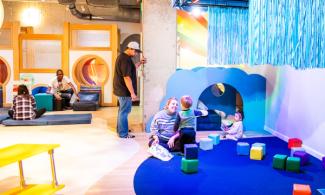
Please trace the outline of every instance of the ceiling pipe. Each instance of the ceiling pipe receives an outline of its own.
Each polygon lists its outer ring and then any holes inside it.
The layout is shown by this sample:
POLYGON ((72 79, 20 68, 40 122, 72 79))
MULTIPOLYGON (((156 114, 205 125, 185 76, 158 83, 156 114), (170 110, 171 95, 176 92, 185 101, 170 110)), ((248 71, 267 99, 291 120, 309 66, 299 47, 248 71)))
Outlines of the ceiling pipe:
POLYGON ((119 8, 119 11, 115 13, 115 15, 96 16, 91 14, 86 14, 81 12, 77 9, 74 1, 72 1, 68 3, 65 3, 65 5, 68 5, 70 10, 71 14, 80 19, 87 20, 93 20, 112 21, 118 21, 136 23, 140 23, 140 11, 136 9, 133 9, 119 8))

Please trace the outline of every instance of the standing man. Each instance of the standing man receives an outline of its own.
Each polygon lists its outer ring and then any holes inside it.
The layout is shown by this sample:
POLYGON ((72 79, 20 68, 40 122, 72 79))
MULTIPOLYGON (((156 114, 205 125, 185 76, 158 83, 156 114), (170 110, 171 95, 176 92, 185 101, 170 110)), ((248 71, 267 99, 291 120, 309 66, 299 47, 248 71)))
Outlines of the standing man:
POLYGON ((115 65, 115 70, 113 82, 113 92, 118 98, 119 103, 119 107, 117 121, 117 132, 120 138, 134 138, 135 136, 128 133, 129 132, 128 125, 128 114, 131 112, 132 102, 138 100, 137 94, 137 83, 136 68, 140 67, 141 65, 146 63, 146 58, 141 58, 140 62, 134 64, 131 58, 142 52, 139 47, 139 44, 136 42, 130 42, 127 46, 126 50, 118 56, 115 65))

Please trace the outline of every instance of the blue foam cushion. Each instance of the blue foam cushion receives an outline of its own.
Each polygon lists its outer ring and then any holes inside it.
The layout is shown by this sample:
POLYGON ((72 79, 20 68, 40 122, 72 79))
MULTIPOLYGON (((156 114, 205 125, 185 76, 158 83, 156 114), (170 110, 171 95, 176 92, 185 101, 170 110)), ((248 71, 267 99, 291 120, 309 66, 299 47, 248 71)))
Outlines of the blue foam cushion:
POLYGON ((34 87, 36 88, 32 89, 32 95, 34 96, 39 93, 46 93, 46 92, 48 88, 49 87, 44 86, 40 86, 38 87, 34 87))
POLYGON ((97 93, 81 92, 78 94, 80 101, 92 101, 96 102, 99 101, 99 94, 97 93))
POLYGON ((79 124, 89 124, 91 123, 92 115, 90 114, 63 114, 61 115, 45 115, 40 118, 32 120, 18 120, 8 119, 3 121, 2 124, 8 126, 30 126, 49 125, 60 125, 79 124))
POLYGON ((0 125, 2 122, 3 121, 9 118, 8 114, 1 114, 0 117, 0 125))

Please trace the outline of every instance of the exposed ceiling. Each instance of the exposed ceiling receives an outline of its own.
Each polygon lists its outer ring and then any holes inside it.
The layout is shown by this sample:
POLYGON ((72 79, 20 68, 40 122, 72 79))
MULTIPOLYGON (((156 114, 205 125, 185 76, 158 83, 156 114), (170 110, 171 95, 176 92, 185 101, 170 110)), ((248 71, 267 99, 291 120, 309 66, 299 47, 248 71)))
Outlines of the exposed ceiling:
POLYGON ((140 10, 141 0, 2 0, 5 1, 34 2, 57 3, 67 6, 70 10, 71 14, 81 19, 88 20, 95 20, 118 21, 140 23, 141 21, 141 12, 140 10))
POLYGON ((91 20, 98 20, 119 21, 140 23, 141 18, 141 14, 140 10, 141 0, 76 0, 58 0, 59 3, 63 5, 67 5, 70 10, 71 14, 72 14, 80 19, 91 20))

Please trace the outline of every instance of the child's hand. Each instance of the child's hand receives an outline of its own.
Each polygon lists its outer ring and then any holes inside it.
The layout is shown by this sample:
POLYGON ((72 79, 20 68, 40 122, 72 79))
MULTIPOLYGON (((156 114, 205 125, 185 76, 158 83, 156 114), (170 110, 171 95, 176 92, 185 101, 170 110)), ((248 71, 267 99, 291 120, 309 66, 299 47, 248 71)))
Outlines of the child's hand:
POLYGON ((154 145, 159 144, 159 141, 158 136, 154 135, 156 136, 153 136, 154 141, 151 143, 154 145))
POLYGON ((174 147, 174 143, 175 141, 174 137, 171 137, 168 142, 167 145, 168 143, 169 148, 173 148, 174 147))

